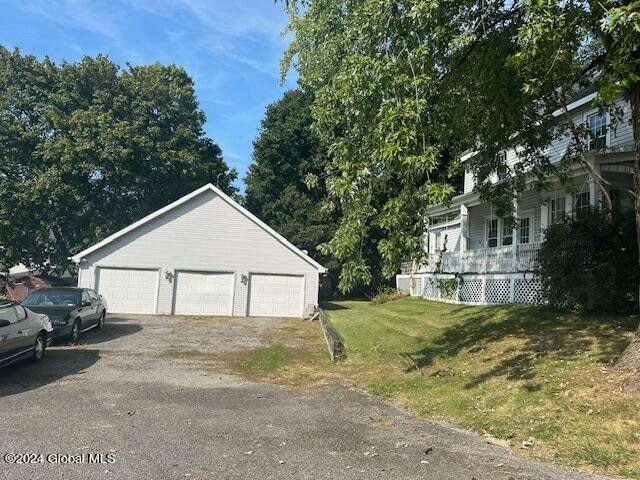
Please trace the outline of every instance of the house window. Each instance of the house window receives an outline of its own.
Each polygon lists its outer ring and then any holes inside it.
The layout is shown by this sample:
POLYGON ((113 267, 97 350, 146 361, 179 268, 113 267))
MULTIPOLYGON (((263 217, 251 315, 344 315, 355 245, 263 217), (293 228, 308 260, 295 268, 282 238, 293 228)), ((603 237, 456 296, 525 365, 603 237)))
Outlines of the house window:
POLYGON ((497 217, 492 219, 487 219, 486 224, 486 242, 488 247, 496 247, 498 244, 498 221, 497 217))
POLYGON ((575 211, 576 217, 579 217, 583 212, 587 211, 590 207, 590 191, 585 191, 587 192, 582 192, 576 195, 575 206, 575 211))
POLYGON ((550 204, 550 217, 551 223, 559 223, 563 221, 566 215, 566 208, 565 197, 561 197, 559 198, 551 199, 550 204))
POLYGON ((530 228, 531 224, 530 217, 520 218, 519 233, 519 243, 523 244, 530 243, 530 228))
POLYGON ((505 223, 503 219, 502 228, 502 244, 503 246, 512 245, 513 241, 513 231, 510 227, 509 221, 505 223))
POLYGON ((597 113, 587 116, 588 140, 588 146, 590 150, 594 150, 601 149, 606 147, 607 126, 606 119, 606 113, 602 112, 603 113, 597 113))
POLYGON ((434 253, 440 252, 442 243, 441 232, 436 232, 434 235, 434 253))

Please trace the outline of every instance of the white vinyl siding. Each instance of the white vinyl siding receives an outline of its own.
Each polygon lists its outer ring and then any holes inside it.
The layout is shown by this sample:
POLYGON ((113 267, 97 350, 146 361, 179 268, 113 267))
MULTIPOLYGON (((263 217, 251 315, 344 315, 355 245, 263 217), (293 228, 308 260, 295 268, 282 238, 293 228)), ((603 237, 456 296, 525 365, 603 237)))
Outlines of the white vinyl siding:
MULTIPOLYGON (((631 118, 631 111, 629 103, 620 98, 616 101, 616 105, 620 110, 620 116, 614 126, 610 115, 606 113, 607 123, 607 145, 609 149, 632 149, 634 141, 633 138, 633 130, 630 122, 631 118)), ((546 152, 553 164, 560 161, 567 151, 572 139, 569 134, 565 134, 552 141, 546 152)), ((579 107, 569 113, 573 122, 577 125, 585 125, 588 116, 598 111, 593 108, 591 101, 579 107)), ((472 176, 469 172, 465 172, 464 183, 464 193, 468 193, 473 190, 474 180, 472 176)), ((515 149, 511 149, 507 151, 507 165, 513 167, 519 160, 515 149)), ((557 120, 561 121, 564 120, 564 116, 560 115, 557 120)))
POLYGON ((253 274, 250 277, 249 304, 249 308, 248 312, 249 316, 268 316, 299 317, 302 315, 303 303, 304 276, 253 274))
POLYGON ((440 227, 436 226, 432 227, 430 235, 431 235, 430 242, 430 253, 436 253, 442 250, 446 247, 446 251, 449 252, 460 251, 460 224, 459 223, 446 227, 440 227))
POLYGON ((208 272, 187 272, 181 271, 176 274, 175 280, 176 284, 174 314, 179 315, 232 315, 234 279, 234 275, 230 273, 208 272))
POLYGON ((475 186, 475 181, 473 173, 467 170, 466 169, 464 175, 463 192, 464 194, 472 192, 475 186))
POLYGON ((157 314, 173 314, 176 273, 183 271, 212 271, 233 273, 235 286, 233 306, 233 315, 247 315, 249 283, 241 281, 243 274, 247 276, 252 273, 304 275, 304 305, 317 305, 319 277, 317 268, 284 244, 251 219, 230 205, 211 190, 207 190, 126 234, 88 255, 80 264, 82 286, 92 287, 95 269, 101 265, 110 266, 160 269, 157 314))
POLYGON ((109 312, 120 313, 152 314, 156 312, 156 304, 158 284, 158 270, 151 270, 99 267, 97 273, 96 290, 105 298, 109 312))

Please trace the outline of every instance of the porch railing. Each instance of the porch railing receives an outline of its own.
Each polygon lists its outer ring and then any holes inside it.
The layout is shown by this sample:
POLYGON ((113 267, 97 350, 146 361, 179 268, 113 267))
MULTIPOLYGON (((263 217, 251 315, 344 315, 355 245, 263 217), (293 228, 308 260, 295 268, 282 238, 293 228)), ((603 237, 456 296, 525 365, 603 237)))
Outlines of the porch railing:
MULTIPOLYGON (((426 259, 426 263, 414 270, 418 272, 467 273, 491 273, 527 271, 534 271, 538 263, 538 253, 542 242, 518 244, 515 249, 515 256, 513 246, 506 246, 468 250, 463 252, 445 252, 441 254, 429 254, 426 259)), ((411 273, 412 269, 410 264, 403 264, 402 269, 403 273, 411 273)))

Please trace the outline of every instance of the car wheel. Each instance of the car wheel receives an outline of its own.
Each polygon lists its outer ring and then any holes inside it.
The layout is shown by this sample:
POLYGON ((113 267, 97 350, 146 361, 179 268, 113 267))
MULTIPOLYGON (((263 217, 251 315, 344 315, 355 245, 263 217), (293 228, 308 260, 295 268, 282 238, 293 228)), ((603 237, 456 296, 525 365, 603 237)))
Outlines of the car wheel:
POLYGON ((34 347, 32 357, 32 361, 36 363, 41 361, 44 357, 46 346, 46 339, 44 334, 40 334, 37 338, 34 347))
POLYGON ((101 330, 104 327, 105 323, 106 315, 106 311, 103 311, 100 317, 99 318, 97 325, 97 330, 101 330))
POLYGON ((77 343, 80 335, 80 320, 76 320, 73 325, 72 328, 69 338, 70 343, 73 344, 77 343))

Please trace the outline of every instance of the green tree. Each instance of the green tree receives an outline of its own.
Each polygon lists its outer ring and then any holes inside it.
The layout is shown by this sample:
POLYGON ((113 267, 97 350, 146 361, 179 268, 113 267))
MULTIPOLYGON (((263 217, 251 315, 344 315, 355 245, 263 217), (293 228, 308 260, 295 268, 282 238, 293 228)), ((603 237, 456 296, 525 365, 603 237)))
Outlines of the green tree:
POLYGON ((257 138, 254 142, 253 163, 249 168, 246 180, 245 206, 251 211, 298 247, 307 250, 310 256, 329 269, 328 281, 324 282, 325 294, 334 293, 339 271, 333 258, 318 251, 317 247, 330 239, 334 234, 339 213, 326 199, 325 182, 317 181, 310 185, 307 180, 311 178, 323 178, 327 158, 319 148, 317 137, 311 130, 312 119, 310 110, 312 96, 299 90, 290 90, 281 99, 268 106, 257 138))
POLYGON ((67 257, 130 223, 223 174, 219 185, 230 194, 236 192, 232 184, 237 172, 228 168, 221 155, 221 150, 203 133, 204 115, 199 108, 191 79, 181 67, 156 64, 121 69, 106 57, 84 58, 79 62, 56 65, 48 59, 39 62, 35 57, 0 48, 0 261, 5 268, 19 262, 58 274, 69 266, 67 257))
MULTIPOLYGON (((542 181, 549 173, 561 174, 570 162, 581 162, 587 169, 580 131, 569 122, 559 124, 552 112, 566 109, 567 100, 582 86, 596 85, 599 105, 613 110, 616 95, 631 102, 635 145, 634 189, 638 238, 640 244, 640 2, 542 1, 537 2, 467 1, 427 2, 423 0, 378 1, 374 0, 293 0, 285 3, 294 38, 283 60, 283 74, 293 67, 299 72, 301 85, 314 91, 314 128, 330 155, 327 183, 329 192, 339 200, 344 215, 329 248, 337 258, 344 258, 343 277, 349 279, 345 286, 370 281, 371 267, 357 248, 371 228, 382 228, 387 237, 379 243, 384 276, 393 276, 401 260, 422 260, 425 209, 430 204, 449 201, 455 190, 453 179, 460 153, 471 148, 478 151, 472 166, 483 198, 495 201, 501 214, 508 213, 512 194, 523 187, 525 170, 542 181), (560 165, 552 165, 544 152, 553 139, 566 134, 572 135, 572 147, 560 165), (519 146, 522 162, 512 171, 498 152, 519 146), (494 174, 501 180, 497 183, 490 181, 494 174)), ((636 366, 640 361, 640 331, 632 346, 636 366)), ((592 172, 602 188, 605 181, 592 172)))

